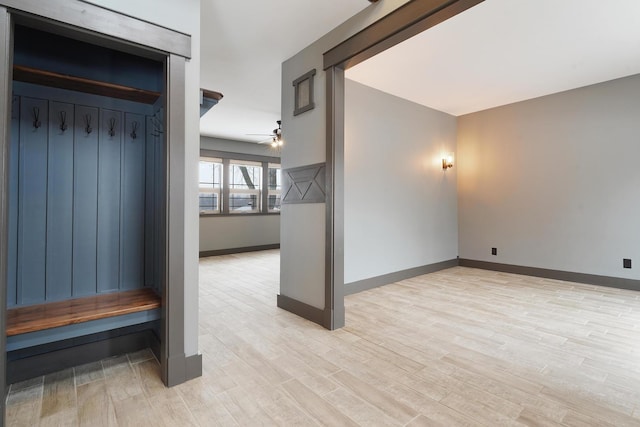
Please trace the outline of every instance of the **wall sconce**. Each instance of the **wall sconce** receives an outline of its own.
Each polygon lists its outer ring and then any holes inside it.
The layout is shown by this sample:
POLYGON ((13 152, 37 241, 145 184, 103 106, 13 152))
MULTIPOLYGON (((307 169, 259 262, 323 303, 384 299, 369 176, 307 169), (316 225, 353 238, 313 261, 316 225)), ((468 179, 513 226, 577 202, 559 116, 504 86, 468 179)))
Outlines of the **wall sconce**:
POLYGON ((454 160, 454 156, 453 153, 449 153, 445 155, 443 155, 442 162, 442 167, 445 172, 448 169, 453 167, 454 160))

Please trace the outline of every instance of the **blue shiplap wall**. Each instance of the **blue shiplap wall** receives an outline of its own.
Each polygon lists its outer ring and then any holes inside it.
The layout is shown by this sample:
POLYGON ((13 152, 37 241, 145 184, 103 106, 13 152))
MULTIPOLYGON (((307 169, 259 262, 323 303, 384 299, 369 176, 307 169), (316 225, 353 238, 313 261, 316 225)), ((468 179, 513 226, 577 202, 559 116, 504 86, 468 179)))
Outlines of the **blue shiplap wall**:
MULTIPOLYGON (((89 295, 158 285, 159 249, 152 247, 158 239, 159 219, 162 185, 155 179, 162 170, 162 138, 154 137, 148 142, 147 115, 153 111, 150 106, 135 106, 129 110, 106 108, 115 106, 112 101, 94 96, 77 98, 61 96, 57 90, 37 89, 38 98, 22 84, 13 100, 10 164, 8 306, 19 306, 89 295), (33 125, 37 114, 40 127, 33 125)), ((117 107, 126 107, 128 103, 120 103, 117 107)))
POLYGON ((99 108, 80 106, 76 106, 75 112, 74 167, 73 233, 72 280, 73 296, 89 295, 97 292, 97 230, 96 223, 98 211, 97 205, 98 169, 99 108))
POLYGON ((162 135, 158 130, 158 122, 162 122, 161 109, 155 115, 146 117, 147 129, 145 154, 146 160, 145 183, 145 206, 146 210, 145 233, 145 284, 156 289, 160 294, 161 290, 161 273, 164 269, 163 258, 163 239, 164 209, 158 207, 164 206, 164 194, 162 186, 156 184, 165 182, 165 177, 163 173, 164 153, 162 141, 162 135))
POLYGON ((48 129, 47 191, 46 249, 45 284, 57 283, 57 286, 46 286, 46 299, 51 300, 62 299, 71 295, 72 273, 72 258, 73 194, 74 185, 73 181, 74 147, 74 104, 55 102, 50 102, 50 119, 48 129))
POLYGON ((128 219, 122 223, 120 237, 122 250, 120 254, 120 289, 132 289, 140 286, 144 281, 145 218, 145 168, 139 165, 146 165, 145 148, 145 117, 139 114, 125 113, 124 147, 122 153, 121 202, 121 216, 128 219))
POLYGON ((104 292, 117 290, 119 286, 120 255, 120 225, 121 175, 120 171, 122 143, 121 144, 122 112, 102 109, 101 114, 100 136, 98 144, 98 179, 97 248, 97 284, 98 292, 104 292))
POLYGON ((16 292, 17 274, 18 213, 18 203, 19 153, 20 119, 20 97, 14 95, 12 99, 11 122, 10 144, 9 153, 9 187, 8 210, 8 229, 7 284, 7 300, 9 305, 15 305, 17 298, 16 292))
POLYGON ((20 304, 30 304, 45 300, 46 237, 47 188, 48 108, 48 100, 23 97, 21 101, 20 116, 18 202, 18 228, 17 289, 17 299, 20 304))

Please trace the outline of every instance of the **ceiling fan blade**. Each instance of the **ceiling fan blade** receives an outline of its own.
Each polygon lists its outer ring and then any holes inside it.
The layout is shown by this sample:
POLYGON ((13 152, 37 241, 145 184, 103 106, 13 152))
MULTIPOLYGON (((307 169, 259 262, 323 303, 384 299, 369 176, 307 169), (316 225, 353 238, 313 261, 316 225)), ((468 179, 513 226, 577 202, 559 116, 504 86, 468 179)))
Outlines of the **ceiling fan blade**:
POLYGON ((271 137, 276 135, 273 134, 244 134, 247 136, 267 136, 271 137))

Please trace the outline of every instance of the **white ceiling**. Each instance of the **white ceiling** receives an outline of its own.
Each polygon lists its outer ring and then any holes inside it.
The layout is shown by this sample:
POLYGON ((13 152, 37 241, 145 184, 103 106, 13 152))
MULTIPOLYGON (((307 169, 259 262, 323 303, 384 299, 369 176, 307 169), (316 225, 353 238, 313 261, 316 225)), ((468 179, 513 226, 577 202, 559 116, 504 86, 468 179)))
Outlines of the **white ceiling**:
MULTIPOLYGON (((630 75, 640 73, 640 0, 487 0, 467 11, 348 70, 347 77, 386 92, 453 115, 460 115, 630 75)), ((280 117, 281 63, 370 4, 367 0, 269 0, 202 0, 201 39, 201 87, 222 92, 225 97, 200 120, 201 134, 236 140, 258 142, 268 138, 246 134, 269 134, 280 117)))
POLYGON ((268 134, 277 126, 275 121, 280 119, 281 89, 281 64, 286 60, 370 4, 367 0, 261 0, 201 0, 201 88, 223 92, 224 98, 199 121, 201 134, 229 139, 258 142, 267 138, 248 134, 268 134))
POLYGON ((640 73, 640 0, 488 0, 451 19, 408 40, 346 71, 347 78, 429 107, 455 115, 459 115, 640 73))

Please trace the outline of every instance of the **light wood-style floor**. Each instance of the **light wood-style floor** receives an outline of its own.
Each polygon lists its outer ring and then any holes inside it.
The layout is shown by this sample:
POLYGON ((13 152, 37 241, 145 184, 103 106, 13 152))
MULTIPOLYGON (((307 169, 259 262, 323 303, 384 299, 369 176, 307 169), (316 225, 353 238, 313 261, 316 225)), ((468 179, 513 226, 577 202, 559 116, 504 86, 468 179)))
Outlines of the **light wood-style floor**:
POLYGON ((200 265, 200 347, 204 360, 204 376, 168 390, 158 380, 158 365, 149 352, 127 355, 12 386, 8 398, 7 420, 9 425, 165 425, 169 426, 258 425, 354 425, 465 426, 469 425, 602 426, 640 426, 640 293, 458 267, 346 297, 347 327, 332 333, 277 308, 279 251, 264 252, 202 259, 200 265))

